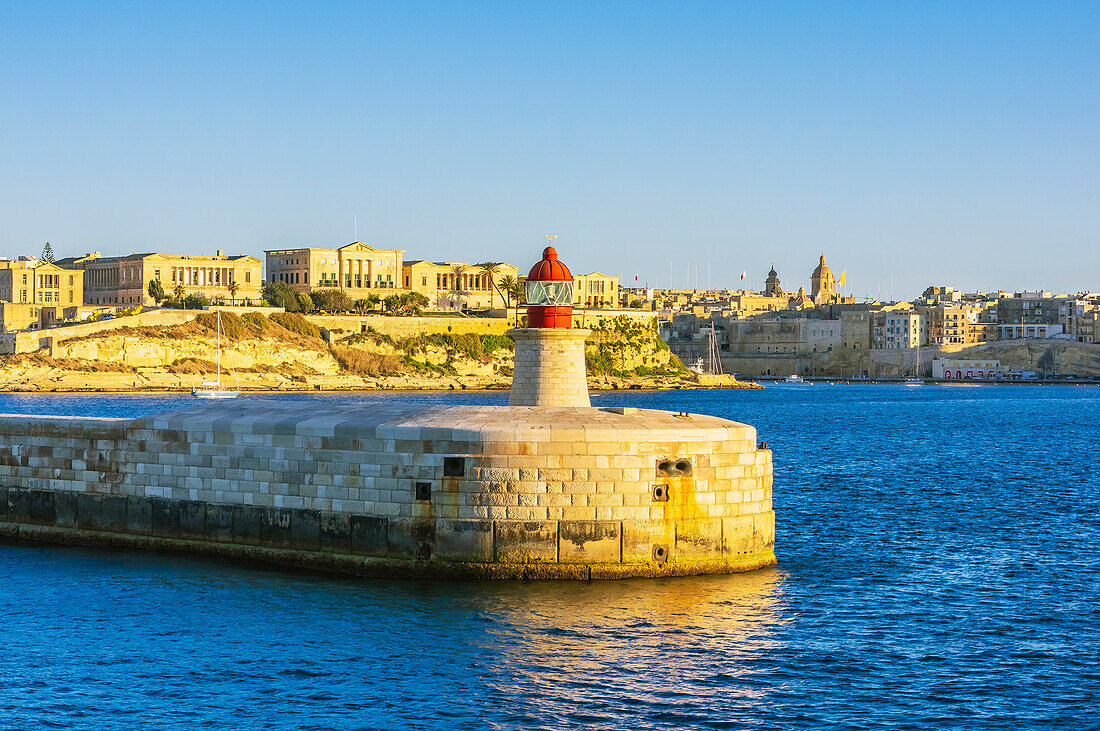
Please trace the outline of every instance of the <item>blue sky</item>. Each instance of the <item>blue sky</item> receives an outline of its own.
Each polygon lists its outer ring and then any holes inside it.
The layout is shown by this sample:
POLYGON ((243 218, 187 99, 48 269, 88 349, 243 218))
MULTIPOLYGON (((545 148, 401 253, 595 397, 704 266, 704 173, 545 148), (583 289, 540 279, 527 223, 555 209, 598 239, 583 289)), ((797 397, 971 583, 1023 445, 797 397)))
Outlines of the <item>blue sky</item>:
POLYGON ((36 254, 48 239, 60 255, 97 250, 109 255, 149 250, 259 252, 266 248, 347 243, 357 215, 359 238, 380 247, 405 249, 407 258, 533 262, 550 232, 573 270, 639 276, 657 286, 695 284, 736 286, 742 269, 758 287, 774 261, 786 288, 806 285, 821 250, 857 295, 913 297, 931 282, 973 289, 1100 290, 1100 4, 1067 2, 1015 3, 671 3, 70 3, 0 3, 0 255, 36 254))

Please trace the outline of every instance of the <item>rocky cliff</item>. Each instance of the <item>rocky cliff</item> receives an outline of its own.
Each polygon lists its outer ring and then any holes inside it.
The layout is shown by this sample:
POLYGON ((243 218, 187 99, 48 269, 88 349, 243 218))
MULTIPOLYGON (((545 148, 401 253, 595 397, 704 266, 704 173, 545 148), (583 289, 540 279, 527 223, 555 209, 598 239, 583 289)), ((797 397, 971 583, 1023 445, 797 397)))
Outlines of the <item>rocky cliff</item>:
MULTIPOLYGON (((285 313, 239 315, 222 313, 221 356, 223 383, 247 390, 368 389, 509 388, 515 347, 506 335, 468 333, 434 333, 401 338, 371 332, 335 337, 298 315, 285 313)), ((55 343, 49 351, 0 358, 0 390, 94 390, 185 389, 214 377, 219 343, 216 316, 206 312, 191 322, 167 327, 122 327, 55 343)), ((684 385, 686 372, 656 333, 623 319, 593 330, 586 359, 593 388, 668 387, 684 385)))

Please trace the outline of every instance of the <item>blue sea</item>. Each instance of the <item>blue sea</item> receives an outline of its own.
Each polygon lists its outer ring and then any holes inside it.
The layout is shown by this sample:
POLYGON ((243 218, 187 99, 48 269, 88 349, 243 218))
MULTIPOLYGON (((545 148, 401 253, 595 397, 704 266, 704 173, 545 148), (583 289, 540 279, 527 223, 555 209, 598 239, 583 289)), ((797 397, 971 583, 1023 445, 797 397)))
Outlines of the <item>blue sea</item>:
MULTIPOLYGON (((21 545, 0 545, 0 728, 175 729, 589 728, 594 729, 945 729, 1100 729, 1100 388, 1063 386, 776 385, 763 390, 596 394, 596 405, 629 405, 714 414, 754 424, 774 451, 778 566, 741 575, 595 583, 471 583, 349 580, 175 556, 21 545)), ((192 403, 178 396, 0 395, 0 412, 136 417, 192 403)), ((293 395, 307 412, 334 401, 371 404, 394 399, 451 403, 503 403, 504 394, 293 395)))

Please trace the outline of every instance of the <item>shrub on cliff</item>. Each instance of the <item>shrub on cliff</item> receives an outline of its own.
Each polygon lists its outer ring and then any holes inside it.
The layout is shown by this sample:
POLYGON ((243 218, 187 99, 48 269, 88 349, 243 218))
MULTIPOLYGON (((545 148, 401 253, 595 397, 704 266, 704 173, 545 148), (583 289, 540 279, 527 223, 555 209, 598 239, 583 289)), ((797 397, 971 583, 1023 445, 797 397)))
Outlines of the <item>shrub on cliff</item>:
POLYGON ((313 338, 322 339, 320 328, 304 319, 299 313, 274 313, 269 316, 270 321, 275 323, 287 330, 293 333, 307 337, 313 338))
POLYGON ((344 371, 358 375, 375 376, 397 373, 401 371, 401 359, 395 354, 381 354, 348 347, 334 346, 330 348, 333 356, 344 371))

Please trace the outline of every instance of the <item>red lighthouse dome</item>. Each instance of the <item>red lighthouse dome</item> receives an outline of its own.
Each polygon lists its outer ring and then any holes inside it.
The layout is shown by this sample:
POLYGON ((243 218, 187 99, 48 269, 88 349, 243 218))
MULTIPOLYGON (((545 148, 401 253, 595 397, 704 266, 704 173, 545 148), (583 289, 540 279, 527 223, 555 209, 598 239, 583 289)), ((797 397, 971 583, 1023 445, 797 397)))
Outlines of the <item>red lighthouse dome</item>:
POLYGON ((557 258, 557 253, 555 247, 547 247, 543 253, 543 258, 531 268, 526 284, 528 327, 535 328, 572 328, 573 278, 567 266, 557 258))

